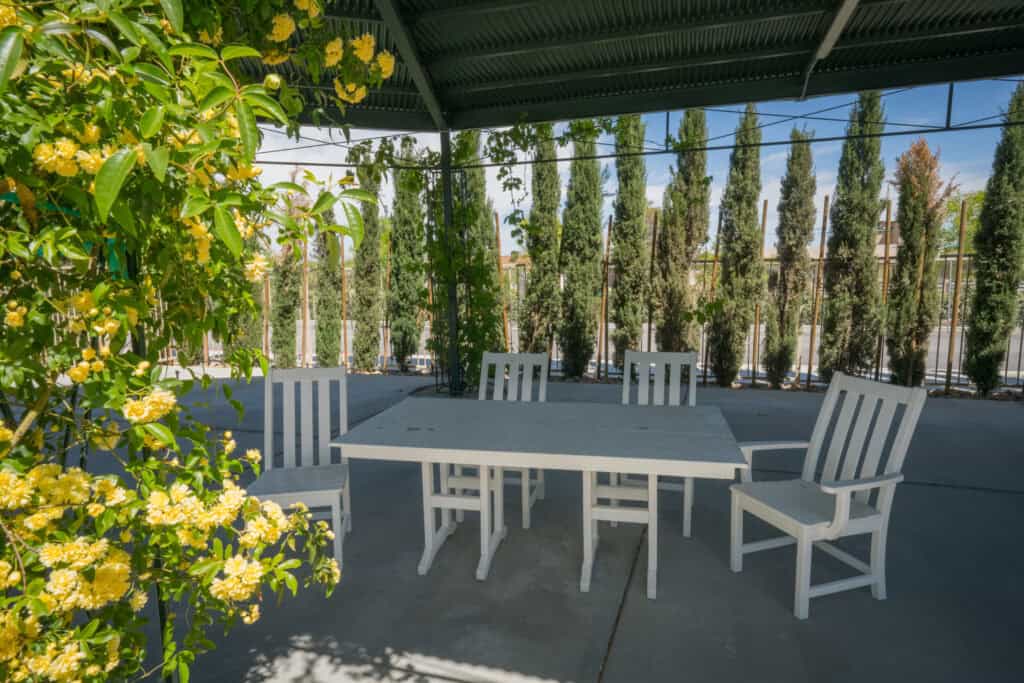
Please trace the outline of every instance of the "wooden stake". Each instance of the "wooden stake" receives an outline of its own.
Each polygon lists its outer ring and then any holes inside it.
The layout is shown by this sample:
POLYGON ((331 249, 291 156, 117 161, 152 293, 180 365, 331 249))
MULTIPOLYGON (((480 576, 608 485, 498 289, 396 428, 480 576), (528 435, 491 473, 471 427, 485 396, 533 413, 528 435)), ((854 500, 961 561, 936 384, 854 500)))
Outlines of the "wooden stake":
POLYGON ((810 343, 809 347, 806 386, 809 390, 811 384, 811 376, 813 365, 818 319, 821 306, 821 281, 823 276, 829 205, 829 197, 826 193, 824 199, 819 254, 814 285, 812 323, 810 333, 810 343))
MULTIPOLYGON (((757 385, 760 343, 760 329, 761 297, 759 296, 755 306, 754 326, 753 333, 752 366, 752 385, 757 385)), ((764 199, 763 204, 761 227, 761 235, 762 237, 759 258, 763 263, 764 255, 764 245, 766 238, 766 223, 768 207, 768 200, 764 199)))
POLYGON ((658 212, 654 212, 651 243, 649 274, 648 301, 647 349, 648 352, 653 351, 652 341, 652 337, 654 317, 654 286, 655 266, 657 250, 658 212))
POLYGON ((507 298, 505 294, 505 280, 501 265, 501 252, 500 221, 498 212, 494 211, 495 231, 495 235, 497 248, 496 253, 496 262, 497 272, 501 286, 503 329, 506 351, 511 353, 511 344, 510 323, 509 319, 507 298))
POLYGON ((270 354, 270 324, 269 320, 270 302, 270 274, 264 276, 263 289, 263 309, 262 313, 263 333, 263 353, 269 360, 270 354))
POLYGON ((341 274, 341 295, 342 317, 342 366, 348 369, 348 330, 347 307, 347 277, 346 272, 345 239, 342 235, 339 240, 340 246, 341 274))
MULTIPOLYGON (((613 230, 613 218, 609 215, 605 256, 602 309, 603 327, 604 365, 608 366, 609 360, 609 324, 610 284, 610 259, 613 230)), ((605 370, 605 378, 608 377, 607 366, 605 370)))
POLYGON ((384 319, 382 339, 383 343, 383 349, 382 370, 385 374, 388 372, 390 355, 389 351, 390 339, 390 325, 388 301, 390 294, 391 254, 391 240, 389 235, 387 246, 386 257, 386 270, 384 286, 384 319))
POLYGON ((946 375, 945 382, 945 393, 950 395, 952 383, 952 370, 955 354, 956 330, 960 304, 963 258, 964 257, 967 201, 963 200, 961 204, 956 266, 949 338, 946 375))
MULTIPOLYGON (((718 223, 715 241, 715 248, 713 257, 709 299, 707 303, 713 303, 715 299, 716 281, 721 239, 720 241, 722 222, 723 216, 720 207, 718 217, 718 223)), ((703 384, 707 386, 710 355, 709 333, 705 332, 705 347, 704 351, 703 384)))
POLYGON ((309 348, 308 341, 309 299, 309 274, 308 251, 308 238, 303 240, 303 250, 302 255, 303 261, 302 303, 301 358, 300 367, 307 367, 307 361, 309 348))
MULTIPOLYGON (((881 297, 881 303, 883 307, 886 306, 889 283, 889 269, 890 253, 891 231, 891 199, 887 199, 884 238, 883 267, 883 277, 881 297)), ((880 380, 884 337, 884 330, 879 338, 876 356, 875 381, 880 380)))

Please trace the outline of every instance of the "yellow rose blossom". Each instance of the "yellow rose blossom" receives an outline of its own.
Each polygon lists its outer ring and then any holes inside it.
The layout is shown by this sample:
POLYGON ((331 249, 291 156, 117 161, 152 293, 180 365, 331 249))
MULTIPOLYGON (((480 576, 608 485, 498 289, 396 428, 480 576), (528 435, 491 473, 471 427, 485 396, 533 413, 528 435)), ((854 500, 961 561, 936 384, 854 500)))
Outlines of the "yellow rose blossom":
POLYGON ((129 604, 134 612, 139 612, 144 608, 148 602, 148 595, 145 593, 137 590, 134 591, 129 599, 129 604))
POLYGON ((0 423, 0 442, 8 442, 12 440, 14 436, 14 431, 1 422, 0 423))
POLYGON ((176 406, 176 397, 169 391, 157 388, 151 391, 148 395, 141 399, 128 399, 122 408, 122 412, 128 421, 134 423, 142 423, 155 421, 163 417, 176 406))
POLYGON ((343 86, 339 80, 335 79, 333 83, 335 91, 339 99, 350 104, 356 104, 363 100, 367 94, 367 88, 364 86, 358 86, 353 83, 349 83, 343 86))
POLYGON ((5 324, 10 327, 15 328, 21 328, 24 324, 24 314, 17 310, 8 310, 5 315, 5 324))
POLYGON ((0 509, 15 509, 24 507, 29 504, 35 489, 29 480, 14 472, 6 470, 0 470, 0 509))
POLYGON ((343 56, 343 43, 340 37, 332 40, 325 45, 325 56, 324 67, 332 67, 339 63, 343 56))
POLYGON ((92 293, 89 291, 84 291, 71 298, 71 305, 80 313, 88 311, 94 307, 95 305, 92 293))
POLYGON ((99 431, 93 434, 90 440, 91 444, 96 448, 109 451, 115 448, 120 437, 120 433, 115 423, 107 421, 99 431))
POLYGON ((199 41, 209 45, 216 46, 220 45, 223 39, 223 31, 221 27, 218 27, 215 33, 211 35, 205 30, 199 31, 198 35, 199 41))
POLYGON ((95 144, 99 139, 101 134, 101 130, 98 125, 92 123, 84 124, 83 131, 77 135, 79 141, 83 144, 95 144))
POLYGON ((262 62, 267 65, 273 66, 281 64, 289 60, 290 56, 288 53, 277 50, 272 50, 262 56, 262 62))
POLYGON ((69 160, 74 158, 79 149, 79 145, 74 141, 65 137, 61 137, 54 144, 54 151, 59 158, 69 160))
POLYGON ((75 383, 82 383, 88 378, 90 367, 88 362, 83 361, 68 369, 67 372, 68 377, 75 383))
POLYGON ((15 26, 20 23, 15 9, 9 5, 0 5, 0 28, 4 28, 10 26, 15 26))
POLYGON ((83 360, 87 361, 91 361, 96 358, 96 354, 95 350, 91 347, 87 347, 82 350, 81 355, 83 360))
POLYGON ((269 39, 274 42, 284 42, 288 40, 296 30, 296 25, 294 20, 289 14, 278 14, 273 18, 272 29, 269 35, 269 39))
POLYGON ((268 269, 268 262, 265 256, 261 254, 256 254, 245 266, 244 274, 247 281, 252 282, 261 282, 264 278, 268 269))
POLYGON ((102 372, 105 368, 105 363, 101 360, 94 360, 90 365, 90 370, 93 372, 102 372))
POLYGON ((73 177, 79 173, 79 165, 73 159, 61 159, 56 162, 54 170, 57 174, 66 177, 73 177))
POLYGON ((238 164, 237 166, 231 165, 225 173, 227 179, 240 182, 257 177, 262 174, 262 169, 248 164, 238 164))
POLYGON ((351 44, 358 59, 364 63, 369 64, 373 58, 375 47, 375 39, 372 34, 367 33, 357 38, 352 40, 351 44))
POLYGON ((395 58, 391 53, 385 50, 379 53, 376 60, 381 72, 381 76, 384 80, 390 78, 393 73, 395 64, 395 58))
POLYGON ((147 361, 144 360, 139 363, 133 371, 133 376, 140 377, 145 375, 149 369, 151 364, 147 361))

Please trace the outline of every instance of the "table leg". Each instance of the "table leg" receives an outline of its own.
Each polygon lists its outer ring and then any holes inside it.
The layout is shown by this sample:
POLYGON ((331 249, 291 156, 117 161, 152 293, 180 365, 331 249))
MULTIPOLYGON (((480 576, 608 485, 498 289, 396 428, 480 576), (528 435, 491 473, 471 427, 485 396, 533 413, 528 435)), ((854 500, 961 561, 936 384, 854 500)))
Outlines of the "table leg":
POLYGON ((425 575, 429 570, 438 551, 453 530, 453 525, 449 523, 443 524, 440 529, 435 530, 435 521, 434 508, 431 500, 434 492, 434 472, 432 463, 426 462, 421 464, 422 472, 423 515, 424 529, 424 550, 418 568, 418 575, 425 575))
POLYGON ((652 474, 648 476, 648 561, 647 584, 647 597, 652 600, 656 598, 657 584, 658 523, 658 477, 652 474))
MULTIPOLYGON (((447 463, 439 463, 439 490, 442 495, 447 495, 451 493, 448 480, 449 476, 449 472, 451 465, 447 463)), ((441 521, 443 526, 447 527, 452 525, 452 510, 448 508, 441 508, 441 521)))
POLYGON ((595 529, 596 523, 593 519, 594 472, 583 471, 582 476, 582 484, 583 488, 582 503, 583 507, 582 512, 583 521, 582 525, 583 537, 583 556, 581 569, 580 592, 589 592, 594 558, 595 529))
MULTIPOLYGON (((503 493, 496 488, 493 494, 495 498, 496 510, 494 518, 492 518, 491 507, 492 490, 491 492, 490 468, 485 464, 481 463, 479 467, 479 489, 481 509, 481 555, 476 574, 476 579, 482 581, 486 579, 496 550, 505 536, 505 530, 503 526, 494 528, 494 521, 498 521, 503 525, 503 510, 498 513, 498 503, 503 507, 503 493)), ((492 484, 500 489, 504 472, 503 468, 496 468, 496 481, 492 484)))

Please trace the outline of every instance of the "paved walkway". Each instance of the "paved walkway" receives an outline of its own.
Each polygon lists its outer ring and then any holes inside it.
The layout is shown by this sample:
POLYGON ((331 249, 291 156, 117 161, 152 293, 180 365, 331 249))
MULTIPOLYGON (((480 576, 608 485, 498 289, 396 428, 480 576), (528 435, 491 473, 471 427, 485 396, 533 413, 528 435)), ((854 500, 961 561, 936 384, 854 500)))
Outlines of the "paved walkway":
MULTIPOLYGON (((1024 404, 930 399, 905 466, 908 482, 897 490, 889 543, 889 601, 875 602, 867 589, 812 600, 810 620, 800 623, 792 617, 793 553, 791 547, 747 557, 742 575, 728 570, 728 495, 726 482, 697 482, 693 539, 682 538, 679 499, 663 493, 658 600, 649 602, 644 595, 644 530, 631 524, 603 530, 591 593, 580 595, 580 480, 570 473, 549 472, 549 497, 535 506, 532 531, 518 529, 518 496, 505 496, 510 528, 486 583, 473 580, 478 553, 477 517, 471 513, 440 553, 427 577, 415 574, 422 543, 419 468, 411 464, 353 462, 354 533, 347 538, 343 583, 330 599, 308 590, 278 606, 267 603, 258 624, 238 628, 198 662, 193 681, 398 681, 437 682, 552 681, 1016 681, 1020 676, 1019 640, 1024 628, 1024 558, 1018 529, 1024 510, 1024 404)), ((738 440, 809 437, 823 394, 700 388, 700 402, 720 405, 738 440)), ((350 386, 352 420, 362 419, 405 395, 416 378, 356 377, 350 386)), ((617 386, 551 383, 548 400, 616 402, 617 386)), ((800 469, 799 456, 766 456, 756 464, 760 477, 785 476, 800 469)), ((236 434, 259 441, 261 384, 255 383, 242 399, 254 409, 236 434)), ((844 576, 844 566, 816 553, 813 580, 817 582, 844 576)), ((866 539, 852 539, 851 550, 867 552, 866 539)), ((748 521, 750 533, 768 535, 767 529, 748 521)), ((231 416, 213 411, 214 422, 231 416)))

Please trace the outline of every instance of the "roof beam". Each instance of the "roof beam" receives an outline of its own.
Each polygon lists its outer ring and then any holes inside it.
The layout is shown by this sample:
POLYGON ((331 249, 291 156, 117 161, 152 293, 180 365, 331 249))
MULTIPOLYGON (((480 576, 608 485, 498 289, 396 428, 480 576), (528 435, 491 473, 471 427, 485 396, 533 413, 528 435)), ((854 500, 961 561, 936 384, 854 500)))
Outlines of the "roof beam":
POLYGON ((727 29, 755 22, 792 19, 823 14, 829 10, 805 5, 803 9, 761 11, 743 14, 718 15, 701 19, 680 21, 669 23, 663 22, 641 26, 630 26, 597 33, 585 33, 534 40, 509 42, 484 48, 454 51, 440 54, 428 60, 432 71, 447 68, 463 60, 484 59, 496 59, 548 50, 563 50, 627 40, 638 41, 667 35, 704 30, 727 29))
POLYGON ((810 77, 817 63, 827 57, 831 52, 848 22, 859 4, 859 0, 844 0, 835 13, 828 29, 817 49, 809 61, 803 73, 803 82, 800 99, 805 98, 810 77))
POLYGON ((464 19, 495 13, 529 8, 543 4, 543 0, 493 0, 489 2, 475 2, 469 5, 463 4, 422 11, 411 19, 411 23, 415 24, 452 19, 464 19))
POLYGON ((399 53, 437 129, 442 130, 447 129, 445 118, 429 77, 420 60, 413 40, 399 13, 394 0, 375 0, 375 5, 385 23, 399 53))

